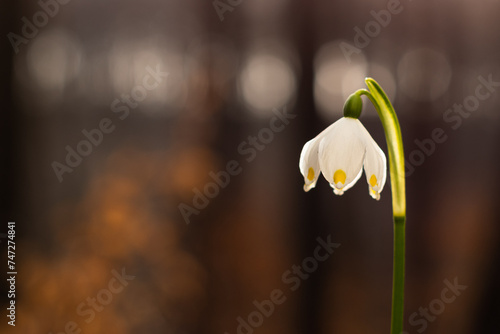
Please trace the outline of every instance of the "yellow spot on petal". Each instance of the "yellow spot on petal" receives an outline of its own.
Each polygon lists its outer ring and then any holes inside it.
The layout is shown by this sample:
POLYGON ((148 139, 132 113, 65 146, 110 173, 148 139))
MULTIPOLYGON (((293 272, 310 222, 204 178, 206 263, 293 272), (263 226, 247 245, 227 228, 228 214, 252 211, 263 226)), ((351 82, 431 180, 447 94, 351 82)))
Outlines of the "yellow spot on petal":
POLYGON ((315 173, 313 168, 311 166, 308 171, 307 178, 308 180, 312 181, 314 179, 315 173))
POLYGON ((334 178, 333 176, 334 182, 334 184, 338 184, 339 182, 343 185, 345 183, 346 177, 346 173, 342 170, 338 169, 334 174, 334 178))
POLYGON ((372 175, 369 180, 370 185, 373 187, 375 187, 377 184, 377 180, 376 176, 372 174, 372 175))

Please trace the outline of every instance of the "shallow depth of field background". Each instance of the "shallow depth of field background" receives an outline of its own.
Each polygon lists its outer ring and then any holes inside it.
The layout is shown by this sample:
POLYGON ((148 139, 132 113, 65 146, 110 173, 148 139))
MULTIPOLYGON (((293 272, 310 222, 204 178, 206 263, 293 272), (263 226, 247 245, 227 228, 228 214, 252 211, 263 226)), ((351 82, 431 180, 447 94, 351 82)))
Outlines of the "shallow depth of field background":
MULTIPOLYGON (((270 298, 272 290, 280 289, 286 299, 257 328, 240 333, 388 333, 391 302, 392 256, 391 196, 389 179, 378 203, 369 197, 365 176, 341 197, 335 196, 322 176, 314 190, 304 194, 298 161, 303 144, 340 117, 346 96, 364 86, 363 77, 372 76, 386 89, 397 111, 402 129, 406 156, 408 213, 405 327, 408 333, 470 334, 498 332, 500 261, 499 185, 500 85, 479 88, 484 99, 474 98, 482 79, 500 83, 500 2, 495 0, 463 1, 401 1, 398 12, 381 26, 372 15, 388 8, 388 1, 244 0, 219 16, 211 1, 72 1, 59 7, 59 12, 15 53, 6 34, 21 34, 24 16, 30 21, 41 8, 36 1, 5 2, 0 10, 0 71, 2 200, 1 233, 6 233, 8 221, 16 221, 16 327, 6 326, 6 235, 1 235, 1 333, 62 333, 69 322, 75 322, 82 333, 237 333, 238 317, 247 320, 256 309, 254 302, 270 298), (67 145, 74 149, 85 138, 81 131, 96 129, 105 117, 115 126, 70 173, 64 173, 60 183, 53 169, 54 161, 65 164, 67 145), (237 161, 242 171, 218 190, 206 207, 191 215, 187 225, 178 205, 193 205, 193 197, 213 181, 210 173, 224 171, 231 160, 237 161), (313 254, 319 237, 341 245, 293 290, 281 276, 313 254), (169 74, 139 102, 114 113, 112 103, 143 83, 144 77, 157 68, 169 74), (105 293, 114 271, 123 271, 136 277, 117 294, 105 293), (90 298, 111 296, 91 320, 76 310, 90 298), (347 58, 340 48, 342 42, 355 46, 355 35, 369 27, 371 38, 347 58), (446 280, 468 286, 451 303, 440 302, 446 280), (292 115, 280 132, 266 131, 276 113, 292 115), (438 312, 427 319, 417 312, 430 306, 438 312), (429 141, 437 130, 441 142, 429 141), (452 111, 466 102, 469 110, 452 111)), ((361 120, 386 153, 384 132, 372 106, 366 102, 361 120)))

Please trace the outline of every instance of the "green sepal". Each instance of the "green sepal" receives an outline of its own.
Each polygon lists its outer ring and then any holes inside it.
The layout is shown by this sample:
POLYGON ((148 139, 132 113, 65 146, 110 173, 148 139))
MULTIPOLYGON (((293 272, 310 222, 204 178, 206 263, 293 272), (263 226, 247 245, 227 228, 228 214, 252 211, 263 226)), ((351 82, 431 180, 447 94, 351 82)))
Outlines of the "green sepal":
POLYGON ((348 117, 352 118, 357 119, 359 118, 361 113, 363 104, 362 101, 361 96, 356 92, 349 96, 344 105, 344 117, 348 117))

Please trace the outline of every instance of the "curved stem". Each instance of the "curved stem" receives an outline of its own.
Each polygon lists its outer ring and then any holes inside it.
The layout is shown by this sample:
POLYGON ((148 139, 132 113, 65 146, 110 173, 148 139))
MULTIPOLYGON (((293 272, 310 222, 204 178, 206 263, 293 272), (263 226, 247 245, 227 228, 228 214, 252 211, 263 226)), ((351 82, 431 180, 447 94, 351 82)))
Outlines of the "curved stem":
POLYGON ((371 78, 366 78, 365 81, 370 91, 363 89, 359 90, 354 94, 365 95, 368 97, 375 107, 383 126, 388 148, 391 184, 394 225, 394 247, 393 270, 392 314, 391 315, 391 334, 399 334, 403 331, 404 301, 404 282, 405 260, 405 230, 406 208, 405 183, 404 155, 401 131, 395 111, 386 94, 377 82, 371 78))

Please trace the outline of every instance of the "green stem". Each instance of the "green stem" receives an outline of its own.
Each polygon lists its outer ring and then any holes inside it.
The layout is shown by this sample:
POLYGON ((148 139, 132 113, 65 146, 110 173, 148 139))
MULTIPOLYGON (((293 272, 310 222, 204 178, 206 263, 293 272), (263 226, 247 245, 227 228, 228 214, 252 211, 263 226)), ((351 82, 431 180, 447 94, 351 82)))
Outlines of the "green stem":
POLYGON ((394 243, 393 276, 392 314, 391 317, 391 334, 399 334, 403 332, 404 312, 404 285, 405 263, 405 216, 394 216, 394 243))
POLYGON ((355 94, 367 96, 375 107, 383 126, 388 148, 392 197, 394 225, 394 243, 392 309, 391 316, 391 334, 399 334, 403 331, 404 301, 404 282, 405 260, 405 230, 406 208, 404 156, 401 132, 398 120, 395 111, 386 94, 377 82, 371 78, 366 78, 365 81, 370 91, 364 89, 358 90, 355 94))

